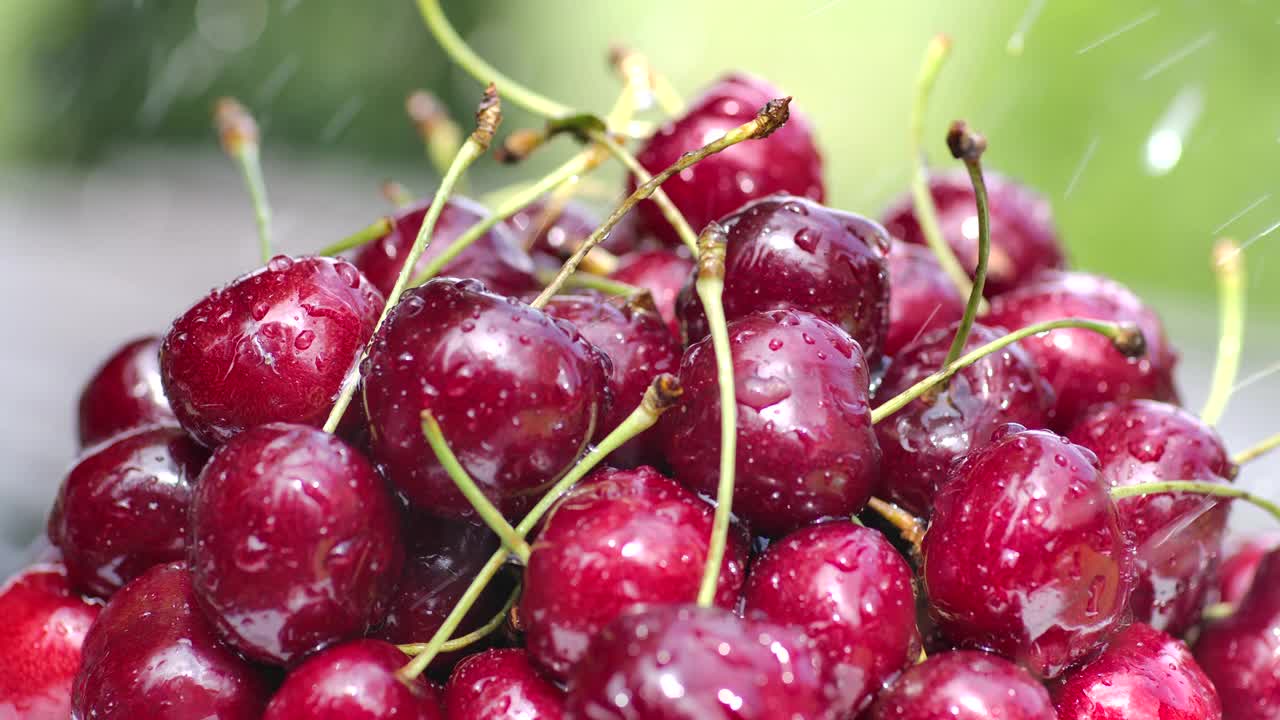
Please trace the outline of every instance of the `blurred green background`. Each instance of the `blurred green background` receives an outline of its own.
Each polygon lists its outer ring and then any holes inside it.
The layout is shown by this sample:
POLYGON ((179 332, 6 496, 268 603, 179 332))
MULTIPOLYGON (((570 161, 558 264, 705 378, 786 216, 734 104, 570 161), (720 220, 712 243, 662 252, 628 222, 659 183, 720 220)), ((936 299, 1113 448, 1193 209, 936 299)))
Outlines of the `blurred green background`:
MULTIPOLYGON (((486 57, 521 81, 576 107, 604 111, 618 87, 604 60, 610 43, 622 42, 641 50, 689 97, 721 71, 740 68, 762 74, 793 94, 817 124, 827 161, 829 198, 837 206, 874 215, 906 185, 906 121, 919 57, 931 34, 945 30, 955 41, 953 59, 943 72, 929 118, 930 150, 937 163, 949 162, 940 138, 949 119, 965 118, 990 137, 989 165, 1025 180, 1051 198, 1076 265, 1113 274, 1143 292, 1212 299, 1208 254, 1215 233, 1229 233, 1249 245, 1253 308, 1263 314, 1280 311, 1280 284, 1265 283, 1267 261, 1280 253, 1280 3, 1268 0, 1015 0, 719 2, 701 1, 446 0, 445 7, 461 33, 486 57)), ((464 119, 478 94, 478 84, 447 64, 407 0, 7 0, 0 10, 0 160, 8 169, 59 166, 77 172, 143 146, 179 153, 212 146, 208 113, 215 96, 233 94, 254 109, 266 131, 266 153, 304 153, 371 165, 426 192, 432 183, 416 137, 402 114, 403 97, 416 86, 432 88, 464 119)), ((501 175, 491 162, 478 169, 477 184, 489 188, 536 172, 572 151, 567 140, 528 165, 501 175)), ((532 117, 511 112, 504 128, 533 124, 532 117)))

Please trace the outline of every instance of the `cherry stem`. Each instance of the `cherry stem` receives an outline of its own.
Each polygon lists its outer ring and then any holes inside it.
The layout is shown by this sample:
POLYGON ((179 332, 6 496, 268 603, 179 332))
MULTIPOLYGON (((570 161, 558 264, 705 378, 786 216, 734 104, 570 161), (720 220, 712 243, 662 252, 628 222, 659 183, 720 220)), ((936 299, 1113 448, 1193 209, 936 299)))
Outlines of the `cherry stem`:
POLYGON ((427 156, 436 170, 442 175, 448 171, 454 157, 464 141, 461 129, 451 118, 441 102, 432 94, 424 90, 417 90, 410 94, 406 101, 406 111, 423 141, 427 156))
POLYGON ((335 243, 321 249, 316 254, 322 256, 334 256, 362 246, 367 243, 387 235, 394 229, 394 221, 388 217, 382 217, 364 228, 335 243))
POLYGON ((1226 618, 1233 614, 1235 610, 1235 605, 1227 602, 1218 602, 1204 608, 1201 614, 1201 619, 1210 621, 1221 620, 1226 618))
MULTIPOLYGON (((597 275, 579 272, 571 275, 565 283, 565 287, 591 289, 610 295, 626 297, 632 296, 642 291, 641 288, 597 275)), ((535 272, 539 282, 548 283, 554 280, 556 272, 547 270, 535 272)))
POLYGON ((1079 318, 1063 318, 1028 325, 977 348, 943 367, 879 406, 872 411, 872 424, 878 423, 942 383, 946 382, 956 373, 980 359, 1027 337, 1054 330, 1072 328, 1089 330, 1107 336, 1117 350, 1128 357, 1139 357, 1146 352, 1145 338, 1137 327, 1130 323, 1118 323, 1079 318))
POLYGON ((407 207, 413 203, 414 195, 408 188, 399 182, 394 180, 387 180, 382 184, 381 189, 383 195, 392 205, 395 209, 402 209, 407 207))
POLYGON ((646 55, 624 46, 616 45, 610 50, 610 62, 618 73, 629 83, 636 84, 645 89, 646 93, 654 99, 665 114, 673 116, 684 113, 685 103, 667 77, 654 69, 646 55))
POLYGON ((1280 447, 1280 432, 1267 438, 1253 446, 1235 455, 1232 459, 1236 465, 1244 465, 1280 447))
POLYGON ((398 303, 416 264, 427 247, 436 224, 455 186, 466 170, 475 160, 484 155, 501 120, 501 104, 494 85, 489 85, 476 112, 476 127, 458 151, 448 171, 444 176, 420 227, 419 231, 390 292, 375 326, 374 332, 359 359, 349 370, 338 398, 323 428, 327 432, 334 433, 347 409, 357 386, 358 369, 391 310, 398 303))
MULTIPOLYGON (((696 255, 698 250, 697 237, 687 220, 665 192, 659 187, 653 193, 652 198, 665 218, 688 249, 696 255)), ((653 178, 628 149, 605 134, 595 131, 588 135, 599 143, 634 175, 640 184, 646 184, 653 178)))
POLYGON ((1235 486, 1201 481, 1159 481, 1133 485, 1112 487, 1109 492, 1112 499, 1117 500, 1132 497, 1163 493, 1182 492, 1212 496, 1240 499, 1250 503, 1269 513, 1275 520, 1280 520, 1280 505, 1235 486))
POLYGON ((588 252, 602 241, 628 211, 641 201, 653 195, 663 182, 702 159, 746 140, 765 138, 787 121, 790 97, 770 100, 751 121, 729 131, 719 138, 696 150, 685 153, 673 164, 642 184, 615 209, 608 219, 583 242, 561 268, 555 280, 530 304, 534 307, 541 308, 558 292, 566 279, 574 272, 588 252))
POLYGON ((981 165, 981 157, 987 146, 985 137, 973 131, 962 121, 955 121, 947 134, 947 143, 953 157, 963 161, 970 177, 974 192, 979 224, 978 257, 974 277, 965 311, 943 364, 948 365, 956 360, 963 351, 982 303, 990 250, 990 218, 987 192, 981 165))
POLYGON ((709 607, 713 604, 725 551, 731 516, 735 477, 737 426, 737 406, 733 364, 722 300, 724 281, 727 234, 717 221, 706 225, 699 238, 699 251, 695 289, 703 307, 708 323, 715 361, 720 403, 721 436, 720 462, 714 519, 705 566, 697 598, 698 606, 709 607))
MULTIPOLYGON (((551 488, 516 526, 515 531, 521 538, 525 537, 562 496, 570 490, 611 453, 636 436, 652 427, 663 412, 675 404, 683 391, 676 377, 665 373, 654 379, 637 408, 598 444, 585 455, 563 476, 551 488)), ((508 554, 505 549, 498 549, 481 569, 430 640, 413 660, 397 672, 401 678, 409 682, 422 673, 444 646, 484 590, 506 561, 508 554)))
POLYGON ((867 501, 867 506, 873 510, 893 526, 898 529, 903 539, 911 545, 914 551, 918 554, 925 532, 925 523, 908 511, 894 503, 889 502, 873 496, 867 501))
POLYGON ((265 264, 273 255, 272 229, 272 213, 268 198, 260 160, 260 133, 256 122, 245 107, 233 98, 220 98, 215 107, 215 123, 221 144, 225 151, 239 166, 252 203, 259 239, 261 260, 265 264))
MULTIPOLYGON (((438 652, 455 652, 466 648, 482 640, 501 627, 520 596, 521 586, 517 585, 509 596, 502 609, 483 625, 470 633, 449 640, 442 644, 438 652)), ((427 643, 411 643, 399 645, 399 649, 411 657, 420 654, 427 649, 427 643)))
POLYGON ((1213 251, 1214 267, 1218 288, 1219 338, 1214 372, 1207 400, 1201 412, 1202 421, 1211 426, 1219 422, 1230 399, 1239 368, 1243 342, 1246 298, 1246 274, 1244 270, 1244 256, 1240 248, 1233 240, 1224 238, 1218 241, 1213 251))

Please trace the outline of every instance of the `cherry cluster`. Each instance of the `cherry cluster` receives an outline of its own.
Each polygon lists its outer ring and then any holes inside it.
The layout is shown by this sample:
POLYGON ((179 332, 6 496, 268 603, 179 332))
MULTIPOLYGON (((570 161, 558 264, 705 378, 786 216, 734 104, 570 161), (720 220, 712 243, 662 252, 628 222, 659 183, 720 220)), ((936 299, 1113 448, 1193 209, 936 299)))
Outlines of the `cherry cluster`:
MULTIPOLYGON (((1199 417, 1181 408, 1173 376, 1177 358, 1154 311, 1115 280, 1071 269, 1043 197, 980 166, 986 139, 957 122, 946 140, 962 171, 927 173, 921 156, 912 192, 877 220, 827 206, 813 125, 779 90, 747 74, 726 75, 686 108, 638 53, 615 54, 627 88, 607 119, 571 112, 500 75, 460 43, 433 0, 421 2, 425 20, 460 64, 503 89, 501 98, 552 116, 546 130, 510 132, 500 154, 514 161, 561 136, 581 141, 581 153, 543 180, 507 194, 495 210, 452 193, 459 177, 492 143, 502 111, 492 85, 466 139, 421 96, 411 106, 430 143, 449 138, 440 190, 334 247, 310 257, 267 256, 263 266, 198 299, 164 334, 124 344, 83 388, 79 409, 80 456, 64 479, 47 523, 52 549, 0 589, 8 631, 0 642, 0 715, 33 719, 166 719, 737 720, 1196 720, 1280 718, 1280 557, 1275 536, 1257 538, 1223 563, 1230 497, 1267 504, 1232 485, 1239 466, 1275 443, 1231 457, 1213 427, 1231 385, 1238 340, 1225 331, 1211 406, 1199 417), (626 199, 603 222, 572 196, 591 169, 614 155, 629 167, 626 199), (656 130, 630 117, 647 98, 672 113, 656 130)), ((270 215, 256 170, 257 131, 241 107, 219 108, 223 144, 246 168, 268 251, 270 215)), ((1239 251, 1224 245, 1218 261, 1228 310, 1242 294, 1239 251)))

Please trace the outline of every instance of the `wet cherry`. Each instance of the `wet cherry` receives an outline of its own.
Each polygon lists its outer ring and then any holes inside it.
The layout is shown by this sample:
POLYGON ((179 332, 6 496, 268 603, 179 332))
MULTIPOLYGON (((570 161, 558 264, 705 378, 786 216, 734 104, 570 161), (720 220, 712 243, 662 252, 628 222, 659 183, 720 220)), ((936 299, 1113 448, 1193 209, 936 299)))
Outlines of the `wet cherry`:
POLYGON ((1018 666, 1000 657, 976 651, 951 651, 935 655, 909 669, 877 700, 869 720, 1048 720, 1058 720, 1049 694, 1034 677, 1018 666))
POLYGON ((884 354, 893 357, 903 348, 932 330, 949 327, 960 320, 964 310, 965 300, 951 281, 941 269, 932 253, 924 246, 893 241, 888 254, 889 294, 889 324, 883 347, 884 354))
POLYGON ((177 422, 165 396, 161 381, 159 366, 160 337, 148 336, 128 342, 103 363, 82 389, 78 404, 78 420, 80 447, 93 445, 126 430, 147 425, 177 422))
MULTIPOLYGON (((533 203, 509 217, 504 223, 514 234, 521 246, 528 249, 535 265, 541 268, 554 270, 559 268, 567 257, 601 224, 601 218, 578 202, 570 201, 562 209, 545 227, 541 225, 546 209, 546 203, 540 200, 533 203)), ((615 254, 625 254, 636 246, 638 240, 635 229, 637 213, 628 213, 599 246, 615 254)))
POLYGON ((1267 553, 1280 546, 1280 532, 1271 531, 1247 537, 1230 552, 1222 563, 1216 575, 1216 587, 1213 592, 1212 600, 1234 605, 1241 601, 1247 593, 1253 582, 1258 566, 1267 553))
POLYGON ((392 644, 378 640, 363 639, 335 646, 313 655, 292 671, 267 705, 261 720, 292 720, 296 718, 315 720, 381 720, 388 717, 403 720, 442 720, 443 716, 434 693, 420 677, 409 683, 401 681, 394 673, 407 662, 405 654, 392 644))
POLYGON ((445 712, 448 718, 473 718, 489 720, 561 720, 564 712, 564 692, 539 674, 523 649, 494 649, 473 655, 460 662, 446 685, 444 693, 445 712))
POLYGON ((1208 623, 1203 629, 1193 648, 1194 657, 1217 690, 1222 703, 1224 720, 1254 720, 1280 717, 1280 550, 1267 553, 1260 564, 1252 586, 1233 613, 1224 619, 1208 623))
POLYGON ((659 313, 670 329, 675 338, 681 337, 675 310, 677 296, 695 266, 692 261, 678 250, 658 249, 631 253, 623 257, 619 267, 610 275, 612 279, 649 291, 659 313))

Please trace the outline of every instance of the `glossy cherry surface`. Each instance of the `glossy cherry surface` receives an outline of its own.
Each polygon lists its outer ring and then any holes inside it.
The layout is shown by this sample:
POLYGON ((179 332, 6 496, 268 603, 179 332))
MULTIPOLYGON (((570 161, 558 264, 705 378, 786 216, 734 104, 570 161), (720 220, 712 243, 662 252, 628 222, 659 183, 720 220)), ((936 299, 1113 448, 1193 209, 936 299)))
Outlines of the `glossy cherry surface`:
MULTIPOLYGON (((774 195, 751 202, 720 220, 727 233, 723 302, 726 318, 731 321, 757 311, 796 309, 808 311, 841 327, 859 342, 866 356, 873 360, 881 354, 889 320, 888 234, 878 223, 854 214, 825 207, 817 202, 787 195, 774 195)), ((709 333, 692 274, 677 299, 677 311, 686 345, 698 341, 709 333)))
MULTIPOLYGON (((1130 602, 1135 620, 1180 637, 1199 619, 1219 561, 1230 505, 1220 499, 1185 492, 1123 498, 1116 503, 1123 529, 1130 534, 1136 549, 1136 585, 1130 602)), ((1099 458, 1102 475, 1111 488, 1167 480, 1193 480, 1225 483, 1237 472, 1218 433, 1195 416, 1170 404, 1143 400, 1131 400, 1106 406, 1087 416, 1068 434, 1072 441, 1090 449, 1099 458)))
POLYGON ((270 422, 288 422, 319 426, 325 421, 348 373, 371 336, 384 302, 382 295, 347 261, 333 258, 276 256, 266 266, 208 294, 173 322, 161 348, 160 365, 165 392, 182 426, 205 446, 216 447, 245 429, 270 422))
POLYGON ((1259 565, 1266 554, 1280 546, 1280 532, 1271 531, 1247 537, 1229 552, 1216 573, 1216 585, 1212 599, 1219 602, 1235 604, 1241 601, 1251 587, 1259 565))
MULTIPOLYGON (((787 123, 765 139, 741 143, 705 159, 668 180, 662 187, 696 232, 753 199, 775 193, 786 193, 821 201, 824 195, 821 157, 815 145, 812 126, 805 114, 793 103, 787 123)), ((684 115, 664 124, 637 152, 637 160, 651 173, 658 173, 674 163, 683 153, 695 150, 718 136, 751 120, 768 101, 786 95, 763 80, 737 72, 721 78, 692 103, 684 115)), ((642 229, 673 246, 679 240, 654 201, 645 201, 638 206, 642 229)), ((628 176, 628 193, 636 187, 634 176, 628 176)))
POLYGON ((881 689, 920 654, 912 569, 880 532, 842 519, 801 529, 770 545, 753 565, 744 596, 746 617, 761 615, 775 623, 802 627, 824 659, 824 670, 837 691, 837 706, 845 713, 857 713, 866 707, 881 689))
MULTIPOLYGON (((704 569, 713 518, 713 507, 693 493, 647 466, 631 470, 599 470, 555 506, 538 536, 525 572, 520 614, 530 655, 556 680, 565 680, 574 666, 586 656, 591 639, 629 607, 639 603, 656 604, 684 602, 696 597, 704 569)), ((716 604, 726 608, 735 608, 746 574, 747 549, 745 539, 731 532, 717 588, 716 604)))
POLYGON ((190 514, 191 539, 190 556, 195 588, 202 607, 228 642, 249 657, 260 662, 286 665, 325 645, 363 635, 381 619, 402 567, 400 517, 390 490, 360 454, 330 434, 304 426, 273 424, 245 431, 216 451, 199 479, 190 514))
POLYGON ((187 517, 195 480, 209 456, 207 451, 175 426, 145 428, 132 431, 91 449, 81 457, 63 481, 50 522, 49 537, 60 549, 74 587, 104 598, 154 565, 186 558, 187 517))
MULTIPOLYGON (((919 515, 929 515, 935 495, 956 460, 989 441, 993 432, 1005 423, 1016 423, 1033 428, 1046 427, 1054 402, 1053 391, 1041 377, 1030 357, 1015 344, 989 355, 958 372, 941 389, 917 399, 877 424, 874 429, 883 455, 881 485, 886 498, 919 515)), ((891 363, 876 390, 876 401, 882 404, 937 371, 944 363, 957 328, 953 325, 927 334, 901 350, 891 363)), ((1003 333, 975 323, 966 342, 965 352, 1000 338, 1003 333)))
POLYGON ((1193 648, 1194 658, 1216 688, 1222 704, 1224 720, 1256 720, 1280 718, 1280 551, 1272 551, 1265 556, 1259 566, 1252 586, 1234 612, 1227 618, 1205 624, 1193 648))
POLYGON ((439 464, 422 434, 422 412, 430 409, 453 453, 484 493, 504 512, 515 514, 532 503, 543 489, 574 462, 608 412, 608 360, 571 325, 518 301, 491 293, 476 281, 439 278, 409 292, 388 317, 363 366, 364 399, 373 433, 372 454, 388 478, 419 508, 438 514, 469 515, 472 507, 439 464))
POLYGON ((625 256, 610 277, 615 280, 649 291, 659 313, 667 324, 675 338, 680 338, 680 332, 675 310, 677 297, 694 266, 693 261, 676 250, 659 249, 631 253, 625 256))
POLYGON ((691 605, 670 605, 641 609, 618 618, 595 638, 588 653, 592 661, 580 663, 569 685, 568 717, 598 720, 835 720, 828 689, 822 679, 820 660, 807 638, 797 629, 758 620, 742 620, 729 611, 716 608, 701 609, 691 605))
POLYGON ((408 662, 405 654, 392 644, 378 640, 363 639, 331 647, 313 655, 291 671, 268 704, 261 720, 291 720, 305 718, 312 720, 382 720, 389 717, 398 720, 442 720, 444 716, 433 693, 421 677, 405 684, 394 673, 408 662))
POLYGON ((249 664, 221 642, 215 630, 197 606, 190 575, 184 563, 169 563, 153 568, 118 591, 90 629, 84 641, 82 663, 73 685, 73 720, 136 720, 140 718, 164 718, 168 720, 258 720, 272 691, 261 669, 249 664))
POLYGON ((1054 434, 1009 425, 991 443, 969 454, 957 465, 935 498, 933 518, 923 542, 924 580, 931 607, 944 634, 958 644, 992 651, 1019 663, 1038 676, 1053 678, 1103 645, 1127 620, 1127 605, 1133 586, 1133 557, 1093 453, 1054 434))
POLYGON ((128 342, 109 357, 82 389, 78 404, 78 427, 80 446, 85 447, 96 444, 126 430, 153 424, 176 424, 176 419, 165 396, 160 376, 159 361, 160 337, 148 336, 128 342))
POLYGON ((460 662, 446 685, 444 694, 445 711, 448 718, 473 718, 487 720, 561 720, 564 712, 564 692, 539 674, 523 649, 494 649, 473 655, 460 662))
POLYGON ((1117 635, 1099 657, 1066 677, 1052 692, 1061 720, 1219 720, 1223 715, 1217 691, 1196 662, 1184 643, 1145 624, 1135 623, 1117 635))
MULTIPOLYGON (((555 217, 545 218, 546 202, 539 199, 506 219, 503 223, 513 232, 521 247, 528 249, 535 265, 547 269, 557 269, 602 222, 595 212, 575 201, 569 201, 555 217)), ((615 254, 625 254, 635 247, 638 239, 635 232, 635 213, 629 213, 610 232, 600 246, 615 254)))
POLYGON ((1033 676, 1020 667, 1000 657, 976 651, 950 651, 931 656, 924 662, 908 669, 877 701, 870 715, 870 720, 1058 720, 1048 693, 1033 676))
POLYGON ((1054 429, 1067 430, 1095 405, 1128 399, 1143 398, 1177 403, 1173 374, 1178 357, 1167 340, 1160 318, 1127 288, 1101 276, 1075 272, 1053 272, 996 298, 982 320, 986 325, 1014 330, 1037 322, 1072 317, 1135 323, 1145 336, 1147 354, 1130 359, 1114 348, 1108 338, 1085 329, 1061 329, 1022 340, 1022 345, 1056 393, 1054 429))
POLYGON ((923 246, 896 241, 891 243, 888 258, 889 285, 891 289, 889 300, 889 324, 883 347, 885 355, 894 356, 902 349, 930 331, 951 326, 963 317, 965 301, 956 287, 941 269, 931 251, 923 246))
MULTIPOLYGON (((805 311, 781 310, 750 315, 728 325, 736 387, 737 423, 736 486, 732 511, 746 521, 754 533, 776 536, 820 518, 857 512, 869 497, 878 476, 880 454, 870 422, 868 367, 857 343, 838 327, 805 311)), ((681 483, 713 496, 719 479, 720 403, 713 350, 709 337, 687 349, 678 374, 685 392, 678 405, 664 414, 659 425, 667 458, 681 483)))

